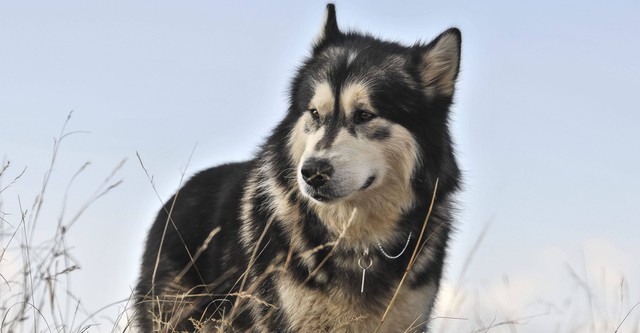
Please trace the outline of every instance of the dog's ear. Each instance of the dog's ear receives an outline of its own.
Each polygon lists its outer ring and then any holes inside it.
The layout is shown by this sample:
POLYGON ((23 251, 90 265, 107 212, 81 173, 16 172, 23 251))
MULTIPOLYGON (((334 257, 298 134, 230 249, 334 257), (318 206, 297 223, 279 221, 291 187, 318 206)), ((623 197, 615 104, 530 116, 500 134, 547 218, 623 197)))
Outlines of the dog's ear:
POLYGON ((454 92, 455 82, 458 75, 460 65, 461 43, 461 32, 456 28, 451 28, 442 33, 426 46, 419 46, 417 56, 418 66, 426 94, 430 97, 440 97, 451 98, 454 92))
POLYGON ((342 37, 342 33, 340 31, 337 23, 335 7, 333 3, 329 3, 326 7, 323 25, 315 40, 314 46, 314 50, 316 50, 327 43, 338 40, 342 37))

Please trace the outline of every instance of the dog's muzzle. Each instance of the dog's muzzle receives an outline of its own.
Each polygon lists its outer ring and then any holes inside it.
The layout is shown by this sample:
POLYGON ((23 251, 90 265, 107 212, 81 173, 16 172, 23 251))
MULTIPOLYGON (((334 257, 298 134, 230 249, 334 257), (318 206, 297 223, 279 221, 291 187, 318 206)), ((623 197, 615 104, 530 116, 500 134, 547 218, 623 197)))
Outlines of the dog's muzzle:
POLYGON ((326 159, 310 158, 302 164, 301 173, 302 177, 305 182, 314 189, 316 190, 327 183, 331 178, 334 172, 334 169, 330 162, 326 159))

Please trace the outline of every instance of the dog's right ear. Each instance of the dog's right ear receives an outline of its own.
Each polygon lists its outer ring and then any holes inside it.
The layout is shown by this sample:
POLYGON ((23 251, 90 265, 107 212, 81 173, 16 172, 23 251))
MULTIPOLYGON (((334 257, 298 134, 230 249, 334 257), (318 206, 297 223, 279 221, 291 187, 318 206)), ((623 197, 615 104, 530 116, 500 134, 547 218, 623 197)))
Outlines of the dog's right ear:
POLYGON ((324 19, 324 23, 322 28, 318 34, 315 40, 314 47, 314 51, 316 51, 323 46, 328 43, 341 39, 342 35, 339 29, 336 16, 335 5, 329 2, 326 7, 324 19))

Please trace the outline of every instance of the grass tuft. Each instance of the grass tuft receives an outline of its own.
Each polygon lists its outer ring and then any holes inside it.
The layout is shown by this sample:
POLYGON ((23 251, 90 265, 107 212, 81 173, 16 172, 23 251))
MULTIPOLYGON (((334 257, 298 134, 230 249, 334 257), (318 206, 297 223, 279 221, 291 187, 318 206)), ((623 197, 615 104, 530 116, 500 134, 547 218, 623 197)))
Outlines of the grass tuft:
POLYGON ((89 162, 82 164, 68 182, 63 197, 59 213, 56 218, 41 215, 47 202, 47 197, 49 186, 54 176, 60 150, 67 139, 81 132, 67 130, 73 113, 69 113, 58 135, 53 141, 52 152, 48 168, 44 175, 42 183, 30 206, 25 207, 23 199, 19 194, 12 193, 15 185, 28 175, 28 168, 20 169, 15 176, 8 176, 12 171, 10 160, 5 160, 0 168, 0 311, 0 332, 85 332, 95 325, 85 323, 95 315, 83 307, 80 296, 74 294, 70 276, 82 268, 75 258, 67 237, 69 231, 95 202, 118 187, 122 181, 116 178, 125 161, 120 162, 76 211, 70 212, 67 206, 73 184, 77 177, 91 167, 89 162), (17 201, 18 213, 6 212, 3 198, 12 198, 17 201), (42 238, 40 228, 51 228, 50 221, 55 221, 54 231, 52 236, 42 238), (1 186, 6 176, 10 179, 6 185, 1 186), (78 324, 80 317, 88 318, 78 324))

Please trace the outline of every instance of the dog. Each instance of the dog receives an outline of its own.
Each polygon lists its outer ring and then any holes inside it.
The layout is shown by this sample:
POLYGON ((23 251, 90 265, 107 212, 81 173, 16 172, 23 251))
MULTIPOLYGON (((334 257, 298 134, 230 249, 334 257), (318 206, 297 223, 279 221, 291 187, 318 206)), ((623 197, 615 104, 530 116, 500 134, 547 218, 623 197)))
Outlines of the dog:
POLYGON ((260 147, 253 160, 217 166, 196 174, 162 207, 148 235, 136 296, 137 324, 142 332, 426 332, 439 287, 448 241, 454 223, 455 195, 462 185, 448 124, 460 65, 461 33, 456 27, 446 30, 430 42, 406 46, 361 33, 339 30, 334 4, 328 4, 321 32, 313 43, 311 55, 300 66, 291 82, 288 112, 260 147))

